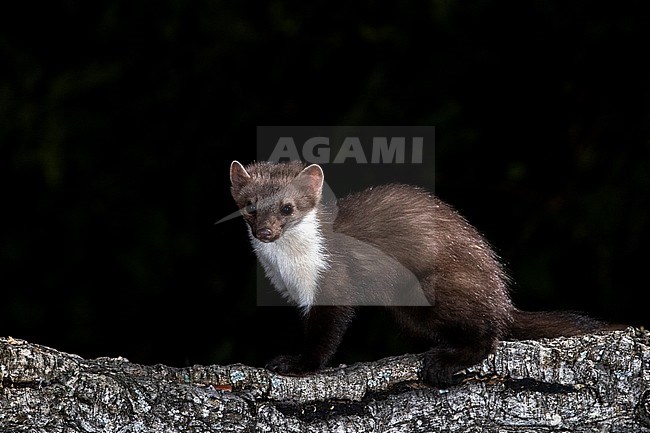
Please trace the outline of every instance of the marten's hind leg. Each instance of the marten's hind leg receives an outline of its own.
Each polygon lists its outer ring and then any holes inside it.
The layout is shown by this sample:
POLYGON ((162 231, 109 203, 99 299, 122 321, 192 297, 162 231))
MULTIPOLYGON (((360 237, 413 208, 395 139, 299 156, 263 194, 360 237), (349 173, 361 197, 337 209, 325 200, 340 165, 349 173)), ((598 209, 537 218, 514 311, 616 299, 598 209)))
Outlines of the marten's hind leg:
POLYGON ((449 387, 460 380, 454 374, 485 359, 497 346, 499 325, 489 321, 479 321, 457 316, 453 319, 449 317, 440 318, 435 307, 399 307, 391 309, 400 325, 411 334, 428 342, 433 346, 425 354, 421 376, 422 380, 431 385, 439 387, 449 387))
POLYGON ((443 388, 450 386, 460 381, 460 377, 454 375, 461 370, 476 364, 486 358, 496 348, 497 338, 488 332, 483 332, 478 334, 463 332, 442 332, 435 346, 425 353, 423 367, 421 373, 422 380, 431 385, 443 388))

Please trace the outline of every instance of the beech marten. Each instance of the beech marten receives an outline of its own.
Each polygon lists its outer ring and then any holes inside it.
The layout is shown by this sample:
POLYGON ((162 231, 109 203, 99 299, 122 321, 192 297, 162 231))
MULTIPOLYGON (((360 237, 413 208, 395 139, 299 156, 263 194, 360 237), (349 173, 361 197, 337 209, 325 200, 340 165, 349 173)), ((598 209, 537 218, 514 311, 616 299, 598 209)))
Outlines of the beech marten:
POLYGON ((234 160, 230 167, 231 193, 247 224, 251 242, 260 263, 277 291, 301 309, 305 324, 305 344, 301 355, 276 357, 266 367, 281 374, 300 374, 319 370, 330 362, 358 308, 364 305, 384 305, 393 313, 397 323, 410 333, 431 342, 432 348, 426 353, 421 377, 428 384, 444 387, 454 383, 455 373, 484 359, 501 339, 535 339, 545 337, 567 336, 607 329, 606 323, 572 312, 527 312, 519 310, 512 304, 508 287, 509 281, 502 264, 484 237, 454 209, 424 189, 402 184, 388 184, 369 188, 342 198, 331 204, 321 203, 324 178, 320 165, 306 165, 298 161, 282 163, 258 162, 245 166, 234 160))

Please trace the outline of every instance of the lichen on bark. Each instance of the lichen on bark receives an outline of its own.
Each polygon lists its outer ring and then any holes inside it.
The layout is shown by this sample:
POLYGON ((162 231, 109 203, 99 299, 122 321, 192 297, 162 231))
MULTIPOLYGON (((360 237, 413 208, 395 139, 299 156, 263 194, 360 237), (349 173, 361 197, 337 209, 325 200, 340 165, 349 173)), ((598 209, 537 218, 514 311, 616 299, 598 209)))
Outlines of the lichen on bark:
POLYGON ((281 376, 264 369, 238 364, 175 368, 162 365, 139 365, 122 358, 85 359, 50 348, 10 338, 0 338, 0 432, 7 432, 295 432, 432 432, 486 432, 490 431, 545 432, 650 432, 650 332, 633 328, 627 330, 537 341, 501 342, 495 353, 483 362, 464 371, 462 384, 446 389, 428 387, 417 379, 423 357, 417 354, 400 356, 335 368, 302 377, 281 376))

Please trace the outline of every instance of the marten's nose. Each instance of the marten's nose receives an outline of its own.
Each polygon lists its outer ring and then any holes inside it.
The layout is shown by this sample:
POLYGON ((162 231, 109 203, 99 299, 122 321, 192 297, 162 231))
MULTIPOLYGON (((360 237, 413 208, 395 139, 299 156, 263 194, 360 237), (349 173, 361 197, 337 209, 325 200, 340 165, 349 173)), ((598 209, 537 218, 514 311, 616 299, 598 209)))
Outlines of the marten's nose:
POLYGON ((267 242, 272 240, 272 232, 270 229, 266 228, 260 228, 262 229, 258 229, 256 233, 256 237, 260 240, 264 242, 267 242))

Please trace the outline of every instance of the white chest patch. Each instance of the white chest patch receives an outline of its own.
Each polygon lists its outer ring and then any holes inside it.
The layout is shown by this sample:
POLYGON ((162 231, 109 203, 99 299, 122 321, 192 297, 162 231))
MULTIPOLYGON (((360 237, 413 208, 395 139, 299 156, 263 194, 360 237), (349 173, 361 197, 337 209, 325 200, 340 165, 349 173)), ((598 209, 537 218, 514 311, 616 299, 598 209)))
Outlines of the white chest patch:
POLYGON ((314 304, 321 275, 329 266, 324 240, 316 211, 312 211, 304 216, 300 222, 285 232, 275 242, 265 243, 255 238, 249 230, 250 239, 255 252, 268 277, 280 294, 297 305, 305 312, 314 304))

